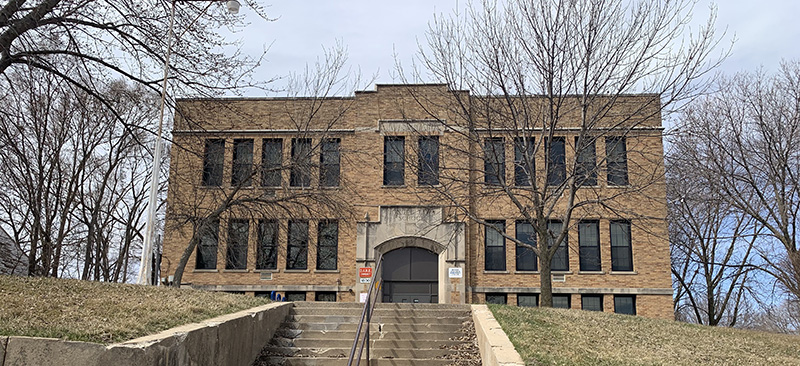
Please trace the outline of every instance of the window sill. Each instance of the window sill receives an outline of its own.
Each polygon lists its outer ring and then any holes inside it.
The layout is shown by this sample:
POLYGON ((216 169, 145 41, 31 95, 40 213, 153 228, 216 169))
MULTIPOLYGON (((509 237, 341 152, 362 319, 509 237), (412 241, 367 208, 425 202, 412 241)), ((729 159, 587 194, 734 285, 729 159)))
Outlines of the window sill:
POLYGON ((518 271, 514 271, 514 274, 540 274, 540 272, 538 270, 534 271, 520 270, 518 271))
POLYGON ((426 188, 431 189, 440 188, 444 187, 440 184, 429 185, 427 184, 419 184, 418 183, 417 188, 426 188))
POLYGON ((341 186, 320 186, 319 188, 323 190, 336 190, 341 189, 341 186))
POLYGON ((568 270, 566 271, 559 271, 551 270, 551 275, 572 275, 573 273, 573 272, 568 270))
POLYGON ((310 185, 308 186, 288 186, 287 189, 292 190, 310 190, 314 188, 310 185))
POLYGON ((341 272, 337 269, 338 270, 327 270, 317 269, 316 268, 315 273, 339 273, 341 272))
POLYGON ((252 271, 254 272, 253 273, 278 273, 281 271, 277 269, 256 269, 252 271))
POLYGON ((611 271, 610 274, 613 275, 638 275, 638 272, 634 271, 611 271))
POLYGON ((604 271, 579 271, 578 274, 581 275, 603 275, 607 273, 604 271))
POLYGON ((308 269, 286 269, 285 268, 284 273, 310 273, 310 270, 308 269))
POLYGON ((226 273, 247 273, 250 271, 247 269, 225 269, 221 272, 226 273))
POLYGON ((402 185, 382 185, 381 188, 395 189, 404 188, 409 188, 404 184, 402 185))
POLYGON ((191 272, 196 273, 217 273, 220 271, 216 269, 195 269, 191 272))
POLYGON ((609 188, 615 188, 619 189, 632 188, 632 185, 628 184, 629 185, 612 185, 606 184, 606 187, 609 188))
POLYGON ((506 270, 484 270, 483 273, 486 274, 510 274, 510 272, 506 270))

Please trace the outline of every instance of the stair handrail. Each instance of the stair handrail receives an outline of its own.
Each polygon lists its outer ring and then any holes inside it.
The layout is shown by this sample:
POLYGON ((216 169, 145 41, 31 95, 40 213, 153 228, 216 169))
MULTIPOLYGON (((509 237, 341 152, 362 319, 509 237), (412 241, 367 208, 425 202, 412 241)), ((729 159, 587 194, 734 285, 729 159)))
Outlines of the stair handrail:
POLYGON ((381 285, 381 280, 378 276, 383 259, 380 253, 376 261, 376 265, 371 278, 368 292, 359 322, 351 349, 348 361, 348 366, 352 366, 355 359, 355 365, 359 366, 365 343, 367 343, 367 365, 369 365, 369 337, 371 320, 377 300, 378 293, 381 285), (367 325, 363 339, 361 336, 365 319, 367 325), (358 354, 356 357, 356 350, 358 347, 358 354), (361 342, 359 347, 359 339, 361 338, 361 342))

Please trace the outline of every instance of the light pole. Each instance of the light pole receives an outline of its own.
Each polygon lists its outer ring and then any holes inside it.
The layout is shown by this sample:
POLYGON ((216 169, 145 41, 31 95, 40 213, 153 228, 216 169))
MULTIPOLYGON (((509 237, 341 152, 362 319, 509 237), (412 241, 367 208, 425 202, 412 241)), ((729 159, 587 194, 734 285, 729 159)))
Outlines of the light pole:
MULTIPOLYGON (((171 54, 176 2, 217 2, 226 1, 226 7, 231 14, 237 14, 240 7, 239 1, 233 0, 172 0, 171 4, 167 42, 167 50, 164 61, 164 67, 160 105, 159 119, 153 155, 153 167, 151 172, 145 230, 143 240, 141 259, 141 264, 138 276, 137 283, 144 285, 151 284, 152 270, 152 258, 153 242, 155 235, 155 219, 157 208, 157 201, 162 151, 162 135, 164 120, 170 58, 171 54)), ((192 23, 201 17, 211 4, 208 5, 192 23)))

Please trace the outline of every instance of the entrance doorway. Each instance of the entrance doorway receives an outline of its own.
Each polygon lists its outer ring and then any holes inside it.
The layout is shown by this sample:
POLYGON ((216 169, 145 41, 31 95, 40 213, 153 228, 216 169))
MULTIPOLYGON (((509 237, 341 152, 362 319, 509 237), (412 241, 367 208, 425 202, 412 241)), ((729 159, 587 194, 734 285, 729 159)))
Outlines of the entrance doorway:
POLYGON ((383 255, 384 260, 382 273, 383 283, 383 303, 438 303, 438 255, 428 250, 415 247, 406 247, 390 251, 383 255))

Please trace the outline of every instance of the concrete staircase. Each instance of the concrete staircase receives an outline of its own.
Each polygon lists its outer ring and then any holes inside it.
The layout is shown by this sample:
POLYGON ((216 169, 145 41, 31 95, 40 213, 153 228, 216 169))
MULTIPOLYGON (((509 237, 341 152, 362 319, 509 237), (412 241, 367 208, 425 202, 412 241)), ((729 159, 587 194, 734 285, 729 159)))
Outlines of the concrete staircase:
MULTIPOLYGON (((480 365, 481 363, 469 305, 431 304, 377 304, 375 309, 370 328, 370 365, 423 365, 427 366, 448 365, 480 365)), ((269 345, 254 364, 258 366, 269 365, 317 365, 321 366, 336 365, 346 365, 360 317, 363 304, 357 303, 310 302, 295 302, 293 308, 269 345)), ((366 365, 366 348, 362 356, 361 365, 366 365)))

